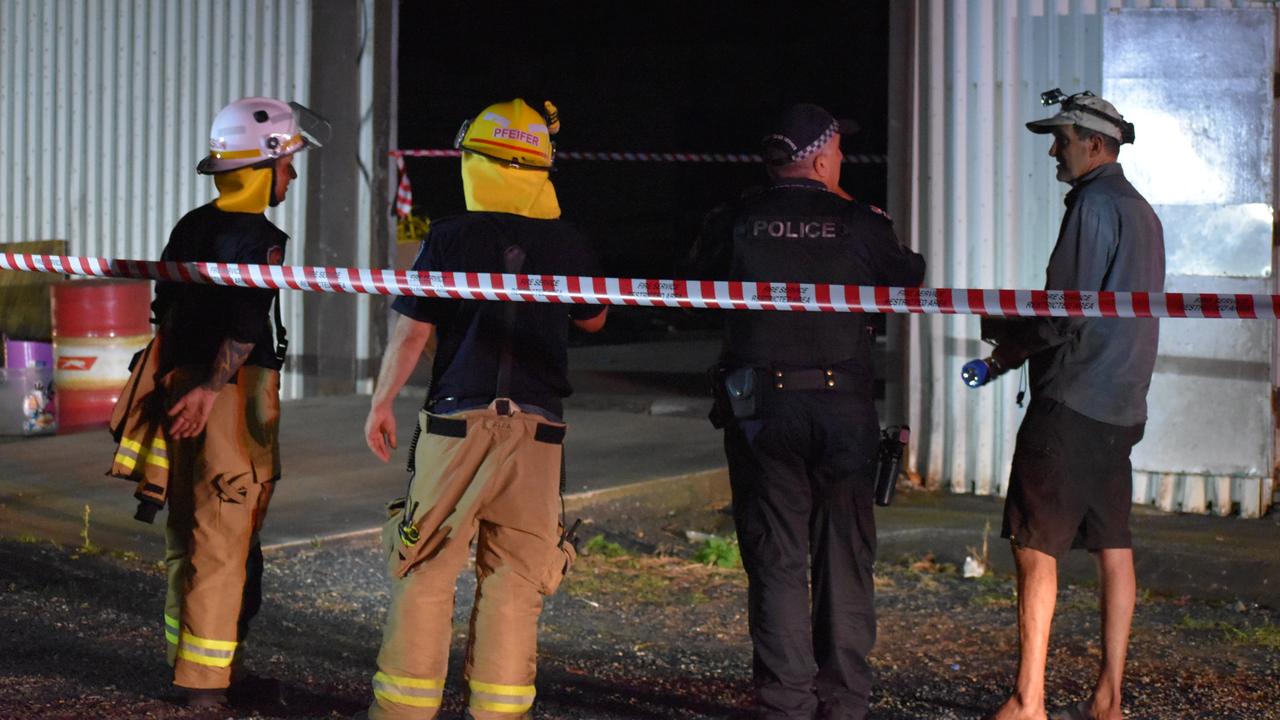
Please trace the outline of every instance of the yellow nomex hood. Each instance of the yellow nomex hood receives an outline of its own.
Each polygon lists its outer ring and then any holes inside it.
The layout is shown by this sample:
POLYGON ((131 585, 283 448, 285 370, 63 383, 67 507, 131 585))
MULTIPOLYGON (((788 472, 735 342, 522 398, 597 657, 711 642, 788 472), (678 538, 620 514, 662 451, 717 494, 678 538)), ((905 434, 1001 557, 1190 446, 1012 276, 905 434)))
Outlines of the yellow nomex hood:
POLYGON ((228 212, 250 213, 259 214, 264 213, 270 204, 274 180, 274 168, 249 166, 212 175, 220 196, 214 201, 218 209, 228 212))
POLYGON ((461 169, 465 202, 468 210, 475 212, 481 211, 509 213, 536 219, 557 219, 562 215, 554 187, 547 171, 508 166, 481 155, 463 153, 461 169))

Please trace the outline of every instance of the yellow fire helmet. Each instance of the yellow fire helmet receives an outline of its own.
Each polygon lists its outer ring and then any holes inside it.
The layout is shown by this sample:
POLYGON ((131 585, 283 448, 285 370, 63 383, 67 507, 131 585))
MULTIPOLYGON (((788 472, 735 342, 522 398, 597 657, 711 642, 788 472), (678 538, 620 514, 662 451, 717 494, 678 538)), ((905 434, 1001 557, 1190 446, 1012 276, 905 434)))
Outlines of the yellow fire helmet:
POLYGON ((520 98, 486 107, 474 120, 465 121, 459 130, 455 140, 455 147, 480 155, 510 166, 529 169, 546 170, 552 167, 555 152, 551 137, 559 128, 556 109, 550 102, 546 102, 547 115, 543 115, 520 98))

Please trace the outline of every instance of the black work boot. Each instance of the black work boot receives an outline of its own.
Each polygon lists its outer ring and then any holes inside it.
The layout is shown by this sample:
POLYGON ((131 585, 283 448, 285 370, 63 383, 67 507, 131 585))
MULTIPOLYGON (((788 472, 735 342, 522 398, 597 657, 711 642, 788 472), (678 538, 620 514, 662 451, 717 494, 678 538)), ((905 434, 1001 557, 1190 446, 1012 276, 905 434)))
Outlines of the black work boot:
POLYGON ((233 681, 227 692, 227 698, 231 705, 238 707, 275 708, 287 706, 286 696, 284 686, 278 679, 251 674, 247 674, 233 681))
POLYGON ((227 689, 223 688, 207 689, 189 688, 175 685, 174 688, 177 693, 177 703, 192 709, 201 709, 224 708, 228 707, 227 689))

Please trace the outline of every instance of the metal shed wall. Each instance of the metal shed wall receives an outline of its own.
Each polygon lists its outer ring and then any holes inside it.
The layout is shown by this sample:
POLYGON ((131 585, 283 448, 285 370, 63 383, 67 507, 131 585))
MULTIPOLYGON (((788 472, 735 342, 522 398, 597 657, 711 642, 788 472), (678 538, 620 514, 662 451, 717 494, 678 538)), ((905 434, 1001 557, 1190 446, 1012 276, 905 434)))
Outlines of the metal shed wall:
MULTIPOLYGON (((0 215, 0 242, 45 239, 67 239, 70 254, 122 258, 157 259, 172 226, 185 212, 215 197, 212 181, 193 172, 196 162, 206 153, 209 124, 217 110, 231 100, 248 95, 269 95, 306 103, 309 85, 311 0, 7 0, 0 4, 0 215)), ((299 262, 303 255, 307 191, 304 171, 281 207, 268 210, 268 217, 292 237, 285 263, 299 262)), ((284 318, 295 344, 301 340, 301 303, 298 293, 283 293, 284 318)), ((297 378, 285 374, 285 397, 297 395, 297 378)))
MULTIPOLYGON (((1103 88, 1102 16, 1112 8, 1205 8, 1274 7, 1273 3, 1074 0, 916 0, 897 9, 905 70, 898 72, 908 96, 890 126, 898 131, 891 139, 890 156, 906 164, 890 177, 890 193, 901 236, 928 259, 927 285, 936 287, 1039 288, 1062 214, 1065 187, 1056 181, 1046 139, 1027 133, 1022 123, 1045 114, 1038 93, 1057 86, 1069 92, 1103 88)), ((917 441, 907 466, 930 486, 945 486, 957 493, 1004 494, 1021 410, 1015 404, 1019 376, 1014 373, 977 392, 959 382, 960 367, 966 360, 990 354, 978 335, 976 316, 915 316, 909 321, 906 377, 909 416, 917 441)), ((1138 501, 1157 502, 1156 494, 1134 492, 1138 501)))

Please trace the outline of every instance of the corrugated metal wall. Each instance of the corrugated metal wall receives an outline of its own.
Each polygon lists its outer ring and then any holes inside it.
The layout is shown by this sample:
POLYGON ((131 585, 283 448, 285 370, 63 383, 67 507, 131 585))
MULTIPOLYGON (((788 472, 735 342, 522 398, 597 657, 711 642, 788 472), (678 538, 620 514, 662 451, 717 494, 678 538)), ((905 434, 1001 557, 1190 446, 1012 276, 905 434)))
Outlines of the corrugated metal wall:
MULTIPOLYGON (((1071 92, 1102 87, 1102 12, 1119 7, 1272 7, 1270 2, 1140 2, 1055 0, 915 0, 906 20, 911 98, 903 128, 910 144, 905 207, 896 208, 902 232, 930 263, 926 284, 937 287, 1040 287, 1063 209, 1064 186, 1056 181, 1046 139, 1026 132, 1023 122, 1048 113, 1039 103, 1039 92, 1055 87, 1071 92)), ((976 316, 911 318, 907 372, 909 415, 918 442, 908 466, 932 486, 943 485, 956 492, 1003 495, 1021 411, 1015 404, 1019 376, 1012 374, 978 392, 959 382, 960 367, 969 359, 990 354, 979 338, 976 316)))
MULTIPOLYGON (((311 1, 303 0, 5 0, 0 5, 0 242, 40 239, 67 239, 71 255, 157 259, 172 226, 186 212, 216 195, 211 180, 194 172, 195 163, 207 152, 208 125, 219 108, 245 95, 268 95, 306 103, 309 85, 311 1)), ((293 238, 285 262, 301 259, 307 192, 304 171, 284 204, 267 215, 293 238)), ((283 307, 294 345, 300 348, 301 304, 298 294, 284 293, 283 307)), ((296 395, 296 380, 286 377, 285 396, 296 395)))

